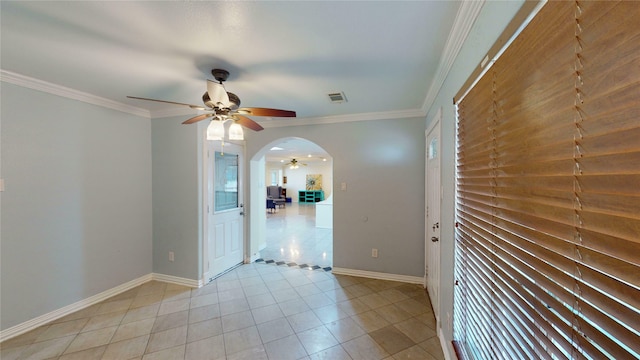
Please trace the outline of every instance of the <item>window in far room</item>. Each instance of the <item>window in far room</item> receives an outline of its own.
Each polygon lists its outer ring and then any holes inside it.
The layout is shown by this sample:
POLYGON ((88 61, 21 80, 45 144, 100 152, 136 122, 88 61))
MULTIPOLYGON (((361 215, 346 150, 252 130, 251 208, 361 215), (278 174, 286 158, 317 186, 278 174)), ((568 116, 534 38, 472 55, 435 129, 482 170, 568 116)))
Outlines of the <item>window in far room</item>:
POLYGON ((270 173, 270 185, 274 186, 278 186, 280 182, 280 179, 282 174, 282 170, 274 169, 272 169, 270 173))

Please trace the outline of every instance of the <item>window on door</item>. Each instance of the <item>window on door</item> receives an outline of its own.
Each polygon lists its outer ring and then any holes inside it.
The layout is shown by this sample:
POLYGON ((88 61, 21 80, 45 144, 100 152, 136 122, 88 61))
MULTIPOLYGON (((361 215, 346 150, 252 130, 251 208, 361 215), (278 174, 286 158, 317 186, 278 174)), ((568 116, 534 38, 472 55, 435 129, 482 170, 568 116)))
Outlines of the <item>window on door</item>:
POLYGON ((215 181, 214 185, 215 193, 215 211, 220 211, 238 208, 238 155, 227 153, 215 152, 215 162, 214 177, 215 181))

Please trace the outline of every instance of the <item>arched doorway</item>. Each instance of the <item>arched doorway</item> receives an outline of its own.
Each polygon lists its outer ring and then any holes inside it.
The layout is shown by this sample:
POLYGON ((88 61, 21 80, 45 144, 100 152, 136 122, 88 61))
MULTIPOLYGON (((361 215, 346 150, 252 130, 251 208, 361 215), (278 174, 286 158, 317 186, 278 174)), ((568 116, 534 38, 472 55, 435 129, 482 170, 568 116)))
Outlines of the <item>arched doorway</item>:
POLYGON ((333 159, 326 151, 313 142, 300 138, 283 138, 272 142, 261 149, 250 161, 252 205, 250 220, 251 244, 250 243, 252 261, 259 259, 284 265, 318 268, 331 268, 333 263, 333 159), (274 198, 278 193, 282 194, 276 205, 271 201, 269 209, 267 198, 274 198))

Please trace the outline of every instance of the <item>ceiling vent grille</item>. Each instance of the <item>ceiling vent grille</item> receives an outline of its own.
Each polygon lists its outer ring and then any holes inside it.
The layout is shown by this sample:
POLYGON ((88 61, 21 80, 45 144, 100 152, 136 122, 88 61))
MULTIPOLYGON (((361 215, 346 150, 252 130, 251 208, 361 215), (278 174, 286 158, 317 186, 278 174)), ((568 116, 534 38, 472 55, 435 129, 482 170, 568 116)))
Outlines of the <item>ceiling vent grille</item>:
POLYGON ((345 102, 347 101, 346 97, 343 92, 331 92, 333 93, 329 93, 328 96, 331 102, 334 103, 340 103, 345 102))

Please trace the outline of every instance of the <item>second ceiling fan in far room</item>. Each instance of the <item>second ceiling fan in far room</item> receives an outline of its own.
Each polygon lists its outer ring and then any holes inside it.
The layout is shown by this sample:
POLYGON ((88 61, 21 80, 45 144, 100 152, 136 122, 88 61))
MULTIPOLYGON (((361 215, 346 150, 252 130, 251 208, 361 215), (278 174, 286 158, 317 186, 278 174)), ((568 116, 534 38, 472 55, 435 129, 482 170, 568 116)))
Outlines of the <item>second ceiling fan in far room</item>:
POLYGON ((306 163, 302 163, 297 160, 294 157, 291 161, 283 165, 288 166, 289 166, 290 169, 296 169, 300 167, 298 166, 307 166, 307 164, 306 163))

